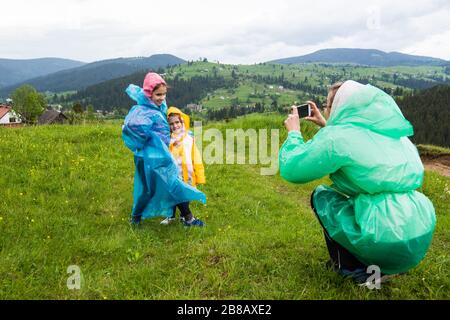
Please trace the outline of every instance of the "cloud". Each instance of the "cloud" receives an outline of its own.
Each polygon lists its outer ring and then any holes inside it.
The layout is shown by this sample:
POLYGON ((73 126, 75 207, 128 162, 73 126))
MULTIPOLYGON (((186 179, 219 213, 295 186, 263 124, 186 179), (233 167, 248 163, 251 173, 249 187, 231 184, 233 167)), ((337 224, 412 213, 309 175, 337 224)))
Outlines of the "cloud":
POLYGON ((306 54, 318 49, 336 47, 374 48, 389 51, 402 51, 406 53, 422 53, 450 60, 450 52, 444 40, 450 29, 447 21, 450 13, 450 4, 445 0, 422 1, 418 0, 402 1, 383 0, 371 1, 370 5, 354 0, 329 1, 259 0, 234 0, 211 2, 199 0, 187 1, 168 0, 161 2, 142 0, 129 0, 121 3, 102 0, 42 0, 38 2, 17 0, 0 4, 0 11, 10 13, 0 20, 0 41, 8 44, 0 46, 0 57, 27 58, 46 56, 56 56, 91 61, 122 56, 146 56, 157 53, 170 53, 189 60, 203 57, 228 63, 256 63, 284 57, 306 54))

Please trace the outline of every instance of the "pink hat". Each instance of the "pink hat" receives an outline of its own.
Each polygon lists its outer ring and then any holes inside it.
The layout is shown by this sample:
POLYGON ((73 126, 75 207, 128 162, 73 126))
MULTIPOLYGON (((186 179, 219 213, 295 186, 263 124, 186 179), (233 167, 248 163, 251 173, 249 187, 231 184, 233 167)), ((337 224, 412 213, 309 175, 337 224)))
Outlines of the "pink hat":
POLYGON ((159 74, 151 72, 146 75, 143 83, 143 87, 144 93, 147 97, 151 97, 152 93, 154 89, 158 84, 162 84, 166 85, 166 83, 162 77, 159 74))

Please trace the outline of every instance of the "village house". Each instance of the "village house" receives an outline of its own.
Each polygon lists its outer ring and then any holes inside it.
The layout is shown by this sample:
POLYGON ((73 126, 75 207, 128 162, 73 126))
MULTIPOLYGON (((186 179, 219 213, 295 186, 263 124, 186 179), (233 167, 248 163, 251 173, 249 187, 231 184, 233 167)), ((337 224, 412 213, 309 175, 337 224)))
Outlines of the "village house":
POLYGON ((54 110, 47 110, 39 117, 38 122, 39 125, 54 124, 62 124, 67 122, 68 118, 61 112, 54 110))
POLYGON ((191 111, 196 111, 201 112, 203 108, 202 107, 201 105, 193 104, 187 104, 186 108, 190 110, 191 111))
POLYGON ((0 105, 0 126, 16 127, 22 125, 22 120, 19 114, 14 111, 11 106, 5 105, 0 105))
POLYGON ((49 110, 53 110, 61 112, 63 108, 63 106, 59 104, 49 104, 48 106, 47 104, 47 109, 49 110))

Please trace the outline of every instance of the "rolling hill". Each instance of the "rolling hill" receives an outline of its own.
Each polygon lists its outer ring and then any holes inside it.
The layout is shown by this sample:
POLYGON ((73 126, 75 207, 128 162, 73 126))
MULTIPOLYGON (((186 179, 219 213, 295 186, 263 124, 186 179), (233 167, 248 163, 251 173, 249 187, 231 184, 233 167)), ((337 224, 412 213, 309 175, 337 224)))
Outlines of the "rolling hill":
POLYGON ((317 62, 328 63, 343 63, 364 65, 385 67, 394 66, 419 66, 426 65, 431 66, 448 65, 450 62, 445 60, 429 57, 410 55, 397 52, 393 52, 387 53, 379 50, 371 49, 362 49, 339 48, 335 49, 323 49, 307 55, 286 58, 269 61, 269 63, 290 64, 297 64, 317 62))
POLYGON ((3 88, 0 92, 0 96, 5 97, 18 87, 26 83, 31 85, 39 91, 47 91, 58 92, 83 89, 91 85, 103 82, 108 80, 125 76, 141 70, 156 69, 163 67, 185 63, 185 60, 179 58, 172 55, 164 54, 159 54, 148 57, 122 58, 93 62, 79 67, 61 71, 44 76, 31 79, 3 88))
MULTIPOLYGON (((198 61, 165 69, 165 77, 171 87, 168 96, 169 102, 181 107, 189 103, 197 103, 202 105, 207 109, 215 109, 227 107, 234 105, 254 105, 258 103, 268 106, 273 104, 280 105, 289 104, 296 100, 308 99, 320 96, 324 99, 327 93, 327 86, 337 81, 351 79, 364 83, 370 83, 381 88, 394 96, 401 96, 412 90, 427 88, 449 82, 444 67, 429 66, 413 67, 377 67, 322 65, 316 64, 292 65, 270 64, 248 65, 229 65, 198 61), (188 93, 191 100, 177 99, 188 93)), ((123 93, 129 83, 141 85, 145 72, 139 72, 134 74, 100 83, 88 87, 71 96, 60 96, 52 103, 60 103, 70 108, 73 101, 81 101, 84 105, 92 104, 95 108, 110 111, 116 107, 123 108, 129 108, 130 99, 123 93)))
MULTIPOLYGON (((78 101, 84 104, 92 104, 96 109, 109 110, 116 108, 128 109, 133 102, 124 91, 130 83, 141 85, 146 73, 141 71, 127 76, 111 80, 90 86, 83 90, 79 91, 69 98, 73 101, 78 101)), ((187 79, 177 77, 170 79, 170 83, 169 94, 166 102, 170 105, 184 106, 189 103, 197 102, 208 93, 220 88, 229 87, 233 86, 232 82, 221 77, 208 78, 203 76, 198 75, 187 79)))
POLYGON ((32 78, 43 76, 60 71, 82 66, 86 63, 73 60, 57 58, 41 58, 39 59, 27 59, 23 60, 11 59, 0 59, 0 88, 12 85, 26 80, 32 78))

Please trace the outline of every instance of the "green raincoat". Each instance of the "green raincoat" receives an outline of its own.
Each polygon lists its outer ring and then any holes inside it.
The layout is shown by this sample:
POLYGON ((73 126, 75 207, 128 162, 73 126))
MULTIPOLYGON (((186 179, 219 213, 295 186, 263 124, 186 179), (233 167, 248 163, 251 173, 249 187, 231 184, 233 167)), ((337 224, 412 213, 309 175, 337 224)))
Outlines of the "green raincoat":
POLYGON ((377 265, 385 275, 405 272, 418 264, 424 257, 430 245, 436 221, 434 208, 430 200, 423 194, 414 190, 422 186, 424 171, 417 149, 407 137, 413 134, 412 126, 404 117, 393 99, 382 91, 370 85, 365 86, 351 95, 331 116, 326 125, 306 144, 300 132, 290 132, 279 153, 281 176, 288 181, 295 183, 304 183, 329 175, 334 184, 330 187, 322 185, 315 189, 312 200, 320 221, 331 237, 348 250, 366 265, 377 265))

